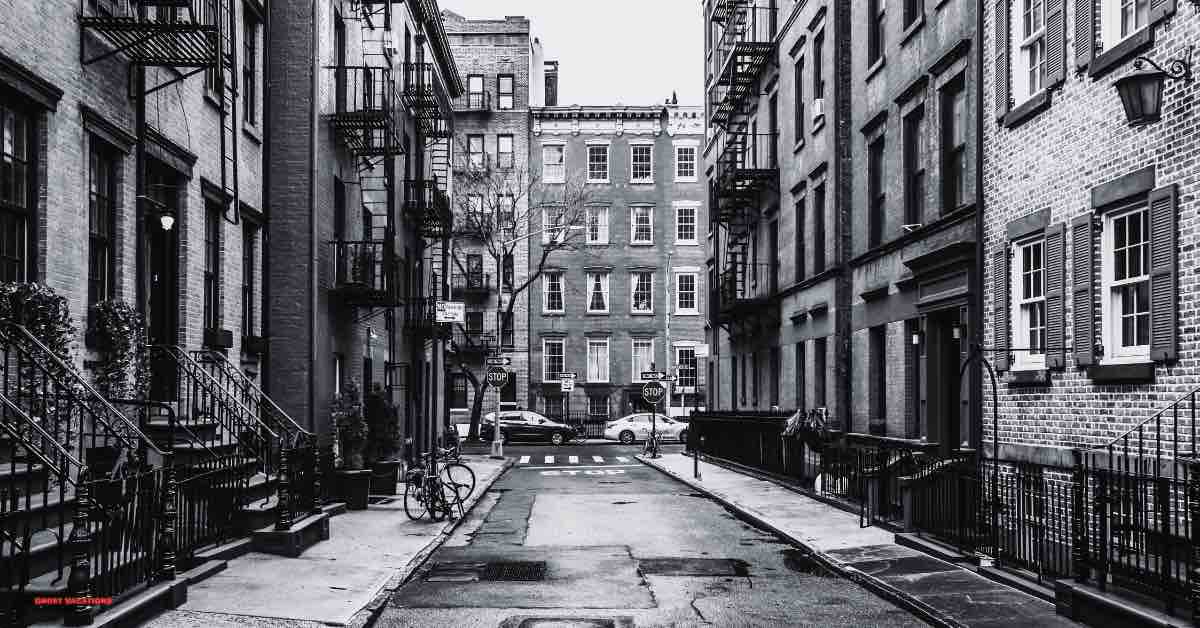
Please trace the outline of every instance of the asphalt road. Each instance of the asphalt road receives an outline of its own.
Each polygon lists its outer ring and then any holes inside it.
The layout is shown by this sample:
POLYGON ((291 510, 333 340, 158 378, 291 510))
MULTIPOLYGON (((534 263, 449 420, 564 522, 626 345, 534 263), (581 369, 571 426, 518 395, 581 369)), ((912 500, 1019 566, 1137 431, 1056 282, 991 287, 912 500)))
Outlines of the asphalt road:
MULTIPOLYGON (((821 572, 798 550, 732 516, 718 504, 633 459, 641 446, 585 444, 560 446, 516 445, 504 449, 517 462, 494 486, 456 532, 390 600, 375 626, 548 628, 552 626, 627 627, 670 626, 921 626, 916 618, 851 583, 821 572)), ((665 446, 663 455, 679 455, 680 445, 665 446)))

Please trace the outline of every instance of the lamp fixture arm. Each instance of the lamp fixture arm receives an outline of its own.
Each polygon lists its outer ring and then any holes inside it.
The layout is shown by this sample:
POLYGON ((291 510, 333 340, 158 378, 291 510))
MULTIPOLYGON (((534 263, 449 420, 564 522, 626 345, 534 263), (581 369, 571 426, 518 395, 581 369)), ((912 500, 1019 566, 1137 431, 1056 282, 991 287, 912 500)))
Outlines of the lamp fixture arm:
POLYGON ((1192 73, 1191 64, 1191 56, 1195 45, 1189 45, 1184 56, 1170 59, 1166 63, 1166 69, 1148 57, 1142 56, 1137 57, 1134 62, 1134 68, 1140 67, 1141 63, 1147 63, 1173 80, 1182 80, 1186 82, 1191 82, 1194 78, 1192 73))

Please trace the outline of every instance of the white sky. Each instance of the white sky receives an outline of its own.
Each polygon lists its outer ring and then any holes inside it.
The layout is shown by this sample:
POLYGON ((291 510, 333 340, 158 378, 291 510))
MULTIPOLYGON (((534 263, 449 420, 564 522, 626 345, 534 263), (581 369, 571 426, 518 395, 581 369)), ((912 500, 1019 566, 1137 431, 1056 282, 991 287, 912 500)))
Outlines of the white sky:
POLYGON ((659 104, 677 91, 680 104, 703 105, 703 19, 701 0, 607 0, 600 2, 589 0, 439 0, 439 6, 469 18, 501 18, 507 15, 523 15, 531 20, 531 36, 540 38, 546 59, 559 61, 559 104, 607 105, 616 103, 631 105, 659 104))

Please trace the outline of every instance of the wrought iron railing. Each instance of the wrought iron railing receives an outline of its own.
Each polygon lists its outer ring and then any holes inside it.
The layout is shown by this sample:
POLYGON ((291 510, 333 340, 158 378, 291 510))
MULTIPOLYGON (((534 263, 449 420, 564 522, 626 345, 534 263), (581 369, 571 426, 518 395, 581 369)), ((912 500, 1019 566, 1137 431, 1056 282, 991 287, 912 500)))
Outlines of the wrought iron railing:
POLYGON ((768 55, 774 44, 774 39, 778 29, 778 11, 776 7, 756 6, 751 3, 744 3, 731 10, 722 24, 721 33, 715 42, 710 71, 715 77, 725 73, 749 72, 751 79, 760 67, 758 58, 768 55), (740 63, 748 67, 733 67, 740 63))
POLYGON ((479 272, 455 273, 451 275, 451 288, 455 294, 487 292, 494 287, 491 282, 491 275, 481 271, 479 272))
POLYGON ((382 240, 364 240, 362 241, 334 241, 329 243, 333 260, 333 271, 332 288, 343 292, 356 303, 358 298, 369 300, 387 299, 392 293, 393 279, 391 270, 394 266, 389 242, 382 240))
POLYGON ((434 180, 406 180, 404 187, 404 210, 408 219, 417 223, 420 234, 425 237, 441 237, 449 235, 453 226, 453 216, 446 193, 441 190, 436 179, 434 180))

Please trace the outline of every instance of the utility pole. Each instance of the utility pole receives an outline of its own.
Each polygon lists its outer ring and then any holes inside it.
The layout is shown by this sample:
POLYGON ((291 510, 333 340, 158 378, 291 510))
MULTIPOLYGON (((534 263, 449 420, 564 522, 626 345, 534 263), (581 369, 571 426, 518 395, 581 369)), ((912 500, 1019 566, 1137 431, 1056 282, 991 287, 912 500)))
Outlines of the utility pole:
MULTIPOLYGON (((672 355, 673 348, 671 344, 671 315, 674 304, 671 299, 671 283, 674 277, 671 267, 672 252, 667 254, 667 263, 668 275, 666 283, 666 295, 667 299, 666 308, 666 327, 665 331, 666 353, 667 364, 672 365, 672 355)), ((670 408, 672 407, 673 393, 673 386, 674 382, 669 379, 672 374, 670 368, 666 369, 668 376, 666 383, 666 404, 667 410, 666 415, 670 418, 670 408)), ((676 364, 674 376, 678 377, 678 364, 676 364)))

